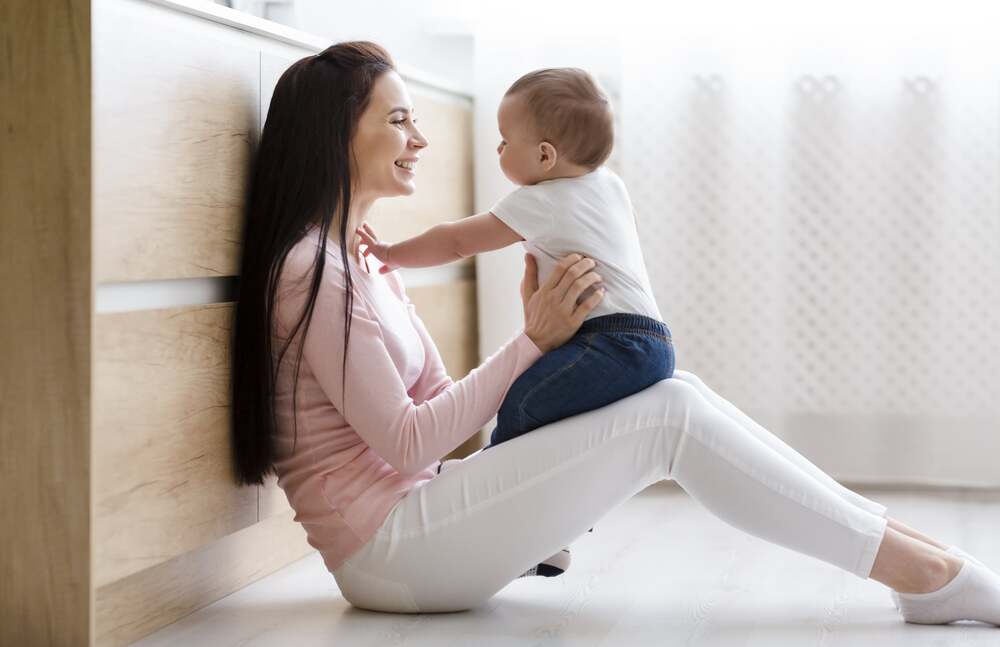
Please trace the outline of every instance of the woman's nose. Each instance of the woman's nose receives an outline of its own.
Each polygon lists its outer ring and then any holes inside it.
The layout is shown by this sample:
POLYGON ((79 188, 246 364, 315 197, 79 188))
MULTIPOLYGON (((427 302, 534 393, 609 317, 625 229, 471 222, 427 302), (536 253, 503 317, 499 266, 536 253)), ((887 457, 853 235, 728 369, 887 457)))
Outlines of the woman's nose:
POLYGON ((410 142, 412 147, 417 148, 423 148, 428 145, 428 141, 418 129, 414 128, 414 134, 410 142))
POLYGON ((501 154, 503 146, 502 142, 501 144, 498 144, 497 149, 498 156, 500 154, 501 154))

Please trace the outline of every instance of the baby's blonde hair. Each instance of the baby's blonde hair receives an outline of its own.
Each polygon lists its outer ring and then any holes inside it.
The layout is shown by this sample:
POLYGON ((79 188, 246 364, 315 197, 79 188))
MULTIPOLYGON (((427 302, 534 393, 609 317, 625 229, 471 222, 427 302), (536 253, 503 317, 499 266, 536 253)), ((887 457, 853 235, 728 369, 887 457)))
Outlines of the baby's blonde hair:
POLYGON ((611 153, 614 141, 613 117, 608 98, 590 74, 579 68, 545 68, 525 74, 511 85, 504 96, 520 95, 524 98, 538 137, 553 144, 558 153, 573 163, 593 170, 605 162, 611 153))

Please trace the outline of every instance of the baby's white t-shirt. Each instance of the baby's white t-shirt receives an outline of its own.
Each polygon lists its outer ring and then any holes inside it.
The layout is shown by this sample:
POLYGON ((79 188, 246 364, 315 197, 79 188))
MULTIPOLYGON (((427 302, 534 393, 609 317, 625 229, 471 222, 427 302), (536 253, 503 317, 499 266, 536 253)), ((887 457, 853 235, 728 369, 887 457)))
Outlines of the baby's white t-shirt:
MULTIPOLYGON (((520 187, 496 203, 490 211, 524 239, 523 246, 537 259, 540 285, 550 275, 556 263, 570 253, 579 253, 596 261, 596 269, 607 291, 603 299, 585 319, 616 313, 633 313, 663 320, 652 293, 641 250, 630 199, 623 181, 613 172, 603 166, 579 177, 554 179, 520 187)), ((586 298, 592 292, 588 289, 580 298, 586 298)))

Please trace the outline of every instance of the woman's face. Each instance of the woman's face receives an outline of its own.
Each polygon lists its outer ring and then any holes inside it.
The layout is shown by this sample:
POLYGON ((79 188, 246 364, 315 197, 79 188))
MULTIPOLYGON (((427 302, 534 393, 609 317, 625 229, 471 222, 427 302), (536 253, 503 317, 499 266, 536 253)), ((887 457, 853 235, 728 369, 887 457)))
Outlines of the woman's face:
POLYGON ((415 187, 415 176, 419 153, 428 143, 416 126, 412 103, 402 79, 395 71, 388 71, 380 76, 374 83, 369 103, 360 118, 351 146, 354 158, 352 171, 356 198, 360 201, 373 201, 379 198, 413 194, 415 187))

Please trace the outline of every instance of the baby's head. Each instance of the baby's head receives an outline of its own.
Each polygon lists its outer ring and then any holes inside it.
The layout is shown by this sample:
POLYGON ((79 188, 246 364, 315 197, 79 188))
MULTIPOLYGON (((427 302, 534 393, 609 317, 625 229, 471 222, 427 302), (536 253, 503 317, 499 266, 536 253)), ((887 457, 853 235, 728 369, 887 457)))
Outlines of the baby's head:
POLYGON ((498 151, 502 171, 515 184, 528 185, 552 178, 577 176, 592 171, 605 162, 612 150, 614 137, 613 117, 607 97, 590 74, 579 68, 552 68, 534 71, 521 77, 506 92, 498 110, 498 125, 502 139, 498 151))

